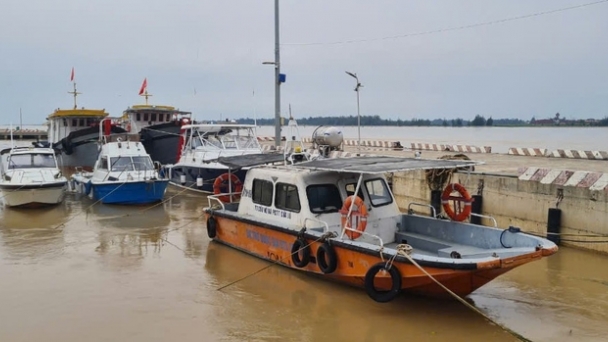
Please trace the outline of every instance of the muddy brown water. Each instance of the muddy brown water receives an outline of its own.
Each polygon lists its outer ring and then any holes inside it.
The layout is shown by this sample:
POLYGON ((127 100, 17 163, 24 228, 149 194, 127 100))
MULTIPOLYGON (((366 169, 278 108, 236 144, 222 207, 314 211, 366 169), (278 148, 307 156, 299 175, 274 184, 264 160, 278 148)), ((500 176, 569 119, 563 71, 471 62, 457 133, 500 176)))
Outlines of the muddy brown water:
MULTIPOLYGON (((513 337, 458 302, 403 295, 391 303, 379 304, 368 298, 364 291, 329 282, 275 265, 246 278, 269 263, 208 240, 201 214, 208 201, 202 196, 179 194, 162 205, 153 208, 92 205, 92 201, 70 193, 63 204, 51 208, 30 210, 0 209, 0 341, 339 341, 517 341, 513 337), (217 288, 235 282, 221 291, 217 288)), ((534 341, 608 341, 608 257, 562 247, 556 255, 518 268, 473 293, 466 299, 495 320, 534 341)), ((170 188, 167 197, 176 195, 178 191, 170 188)))

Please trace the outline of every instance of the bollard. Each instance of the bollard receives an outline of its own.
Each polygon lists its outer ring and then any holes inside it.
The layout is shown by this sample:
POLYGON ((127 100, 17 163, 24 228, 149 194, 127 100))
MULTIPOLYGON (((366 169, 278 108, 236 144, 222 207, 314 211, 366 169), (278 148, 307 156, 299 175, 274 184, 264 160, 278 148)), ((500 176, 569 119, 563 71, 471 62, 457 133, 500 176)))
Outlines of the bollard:
POLYGON ((561 226, 561 209, 557 208, 551 208, 548 210, 547 231, 547 239, 553 242, 557 245, 559 245, 561 239, 559 234, 561 226))
MULTIPOLYGON (((477 214, 482 214, 482 205, 483 199, 482 195, 473 195, 472 198, 471 209, 472 213, 477 214)), ((482 224, 481 219, 481 217, 473 215, 471 215, 470 218, 470 223, 475 224, 481 225, 482 224)))
MULTIPOLYGON (((442 208, 442 200, 441 202, 442 191, 440 190, 432 190, 431 193, 431 204, 435 209, 437 215, 441 214, 442 208)), ((433 215, 432 210, 430 213, 431 217, 433 215)))

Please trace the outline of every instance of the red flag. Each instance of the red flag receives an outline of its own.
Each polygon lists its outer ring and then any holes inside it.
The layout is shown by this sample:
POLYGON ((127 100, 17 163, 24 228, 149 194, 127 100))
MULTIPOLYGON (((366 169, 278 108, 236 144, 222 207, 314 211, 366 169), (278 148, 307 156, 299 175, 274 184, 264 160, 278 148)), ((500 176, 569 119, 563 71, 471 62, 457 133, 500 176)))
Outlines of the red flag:
POLYGON ((145 91, 147 87, 147 78, 145 78, 140 89, 139 94, 140 95, 144 94, 145 91))
POLYGON ((70 81, 73 81, 74 79, 74 67, 72 67, 70 79, 70 81))

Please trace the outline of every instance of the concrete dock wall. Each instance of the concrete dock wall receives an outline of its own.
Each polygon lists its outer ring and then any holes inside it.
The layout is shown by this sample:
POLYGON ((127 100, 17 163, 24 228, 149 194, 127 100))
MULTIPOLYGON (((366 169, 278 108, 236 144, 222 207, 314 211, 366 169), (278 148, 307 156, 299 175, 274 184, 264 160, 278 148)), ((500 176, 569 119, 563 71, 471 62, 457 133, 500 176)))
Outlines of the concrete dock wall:
MULTIPOLYGON (((539 181, 521 180, 519 176, 470 172, 472 173, 454 173, 452 181, 462 183, 471 194, 481 194, 483 198, 482 214, 494 217, 501 228, 517 226, 525 231, 545 235, 547 230, 548 209, 557 207, 562 210, 562 220, 561 231, 562 245, 572 246, 608 254, 608 243, 571 242, 566 240, 587 241, 607 241, 608 237, 593 238, 587 235, 608 235, 608 192, 604 190, 593 190, 588 187, 574 186, 565 186, 557 184, 544 184, 539 181), (558 195, 563 192, 562 200, 558 195)), ((393 175, 393 188, 399 207, 406 211, 411 202, 430 204, 430 192, 423 170, 412 173, 402 173, 393 175)), ((430 209, 419 207, 412 207, 419 214, 428 214, 430 209)), ((482 219, 484 225, 494 225, 489 219, 482 219)))

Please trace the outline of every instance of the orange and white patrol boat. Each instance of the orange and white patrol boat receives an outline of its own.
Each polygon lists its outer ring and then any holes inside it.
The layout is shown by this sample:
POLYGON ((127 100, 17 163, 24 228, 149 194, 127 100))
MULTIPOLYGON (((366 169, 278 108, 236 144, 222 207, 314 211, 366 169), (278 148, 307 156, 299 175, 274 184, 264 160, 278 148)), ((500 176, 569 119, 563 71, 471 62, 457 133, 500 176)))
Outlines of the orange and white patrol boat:
POLYGON ((217 160, 231 169, 250 168, 243 184, 239 202, 226 204, 219 199, 233 198, 224 194, 209 196, 209 207, 205 208, 208 236, 214 240, 255 256, 292 268, 363 288, 371 298, 379 302, 390 301, 403 291, 442 297, 447 295, 446 288, 460 296, 465 296, 502 274, 518 266, 555 253, 558 248, 554 243, 546 239, 526 234, 515 227, 503 229, 401 212, 387 183, 384 173, 422 170, 470 167, 477 162, 458 160, 431 160, 375 156, 348 158, 320 159, 287 165, 275 165, 280 159, 275 155, 250 155, 220 158, 217 160))

